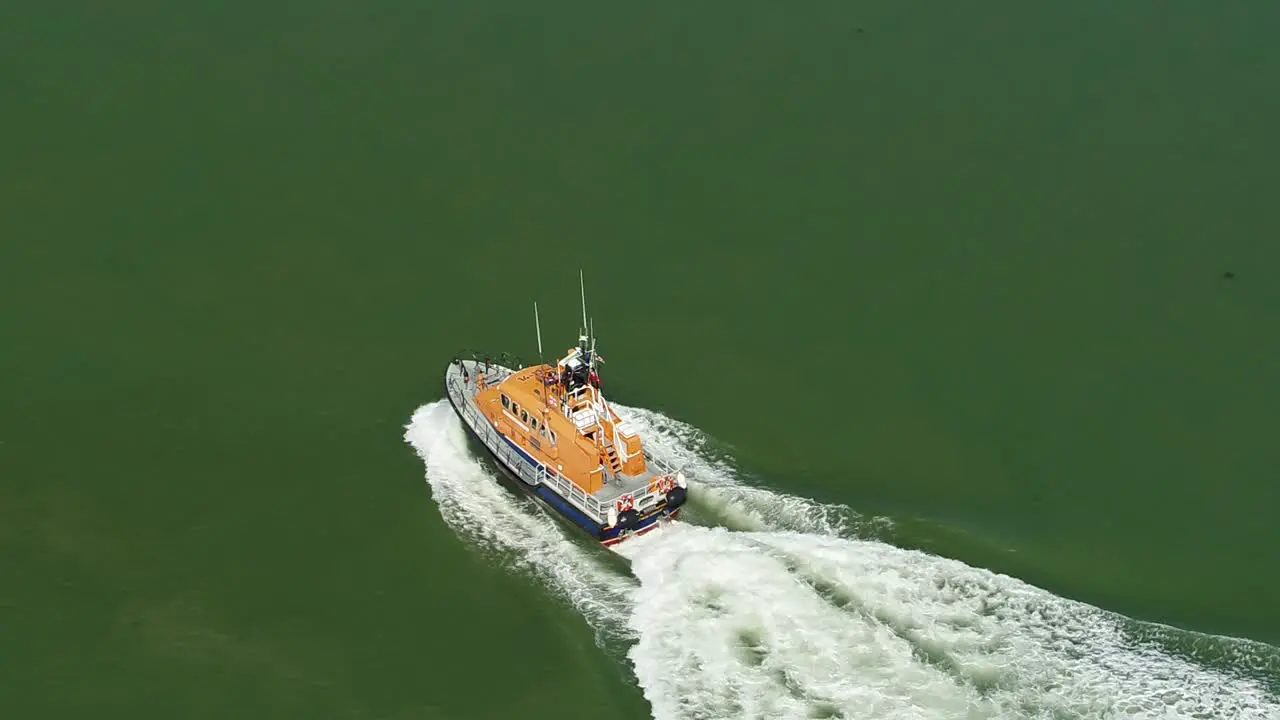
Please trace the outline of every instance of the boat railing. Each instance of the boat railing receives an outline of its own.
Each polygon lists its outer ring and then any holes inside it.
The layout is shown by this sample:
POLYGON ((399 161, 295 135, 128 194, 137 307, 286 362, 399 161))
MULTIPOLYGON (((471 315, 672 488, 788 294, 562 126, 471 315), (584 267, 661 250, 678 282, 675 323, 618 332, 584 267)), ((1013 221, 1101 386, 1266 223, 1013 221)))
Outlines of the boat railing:
POLYGON ((471 350, 460 350, 454 357, 454 362, 470 362, 490 368, 502 370, 508 375, 524 368, 529 364, 519 356, 504 352, 496 356, 471 350))
POLYGON ((603 522, 605 518, 605 506, 596 498, 582 489, 557 470, 544 465, 540 465, 543 483, 550 486, 560 495, 585 512, 598 522, 603 522))
MULTIPOLYGON (((584 512, 598 522, 604 522, 607 505, 583 490, 556 469, 540 462, 534 467, 517 455, 503 438, 479 412, 458 376, 451 373, 446 382, 448 392, 454 396, 465 422, 473 429, 487 447, 510 469, 528 484, 544 484, 549 486, 578 509, 584 512)), ((509 375, 511 370, 500 368, 509 375)))
POLYGON ((645 458, 647 465, 656 466, 660 472, 657 474, 665 475, 669 474, 673 475, 678 471, 673 466, 659 458, 652 455, 646 449, 645 454, 645 458))
POLYGON ((645 449, 644 454, 646 462, 650 469, 655 471, 648 485, 631 491, 620 489, 602 501, 602 506, 606 509, 616 503, 624 496, 630 496, 634 507, 642 513, 654 506, 663 498, 665 493, 657 486, 659 479, 669 476, 674 478, 680 471, 668 463, 652 455, 645 449))

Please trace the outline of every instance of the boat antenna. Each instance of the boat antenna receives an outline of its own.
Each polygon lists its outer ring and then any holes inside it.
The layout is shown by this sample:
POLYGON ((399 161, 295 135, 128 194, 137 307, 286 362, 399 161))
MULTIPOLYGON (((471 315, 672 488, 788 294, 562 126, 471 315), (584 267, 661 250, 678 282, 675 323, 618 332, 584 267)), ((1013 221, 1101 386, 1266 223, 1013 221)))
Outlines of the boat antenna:
POLYGON ((539 363, 543 364, 543 351, 540 330, 540 323, 536 301, 534 302, 535 318, 535 324, 537 336, 539 359, 539 363))
POLYGON ((586 307, 585 296, 585 286, 583 272, 580 267, 580 285, 582 302, 583 322, 583 326, 582 326, 584 335, 580 335, 580 341, 586 340, 589 329, 586 307))
POLYGON ((594 334, 594 318, 592 317, 589 321, 588 327, 589 343, 589 369, 594 371, 595 363, 595 344, 596 340, 594 334))

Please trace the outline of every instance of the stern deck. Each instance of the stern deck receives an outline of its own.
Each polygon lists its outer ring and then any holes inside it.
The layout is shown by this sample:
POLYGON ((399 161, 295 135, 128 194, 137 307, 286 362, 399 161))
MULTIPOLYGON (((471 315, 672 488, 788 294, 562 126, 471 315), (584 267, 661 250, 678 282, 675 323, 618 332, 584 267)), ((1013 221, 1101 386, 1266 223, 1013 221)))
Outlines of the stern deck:
POLYGON ((621 475, 609 475, 607 483, 599 490, 590 495, 606 506, 610 506, 624 494, 630 495, 634 498, 638 508, 642 511, 657 504, 660 496, 649 492, 649 485, 658 477, 676 474, 676 469, 652 456, 646 447, 644 454, 647 466, 645 472, 637 476, 621 475))
POLYGON ((602 502, 607 500, 611 501, 619 497, 623 494, 635 494, 636 491, 647 488, 648 484, 664 473, 656 473, 648 469, 639 476, 614 475, 609 477, 607 482, 601 489, 591 494, 602 502))

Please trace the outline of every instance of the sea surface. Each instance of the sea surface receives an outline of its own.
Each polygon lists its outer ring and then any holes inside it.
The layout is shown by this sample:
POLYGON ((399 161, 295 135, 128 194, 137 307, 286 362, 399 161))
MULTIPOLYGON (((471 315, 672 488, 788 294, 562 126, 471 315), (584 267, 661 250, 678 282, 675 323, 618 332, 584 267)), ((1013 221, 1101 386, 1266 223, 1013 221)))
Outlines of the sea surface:
POLYGON ((962 8, 909 1, 699 4, 335 2, 36 3, 0 3, 0 703, 5 718, 322 718, 432 720, 487 718, 1280 718, 1280 332, 1280 46, 1275 2, 983 2, 962 8), (608 553, 502 484, 441 397, 444 367, 462 349, 537 359, 536 300, 547 360, 574 344, 581 319, 578 269, 603 357, 604 391, 695 484, 684 520, 608 553))

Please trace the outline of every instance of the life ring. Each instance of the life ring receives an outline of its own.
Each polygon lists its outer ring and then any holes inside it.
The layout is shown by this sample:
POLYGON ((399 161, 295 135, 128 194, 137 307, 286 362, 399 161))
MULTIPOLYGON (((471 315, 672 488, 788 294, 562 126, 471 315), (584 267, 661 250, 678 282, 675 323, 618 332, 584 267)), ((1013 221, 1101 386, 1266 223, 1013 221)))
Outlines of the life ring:
POLYGON ((619 512, 625 512, 632 509, 633 505, 633 498, 629 495, 623 495, 617 502, 616 506, 619 512))

